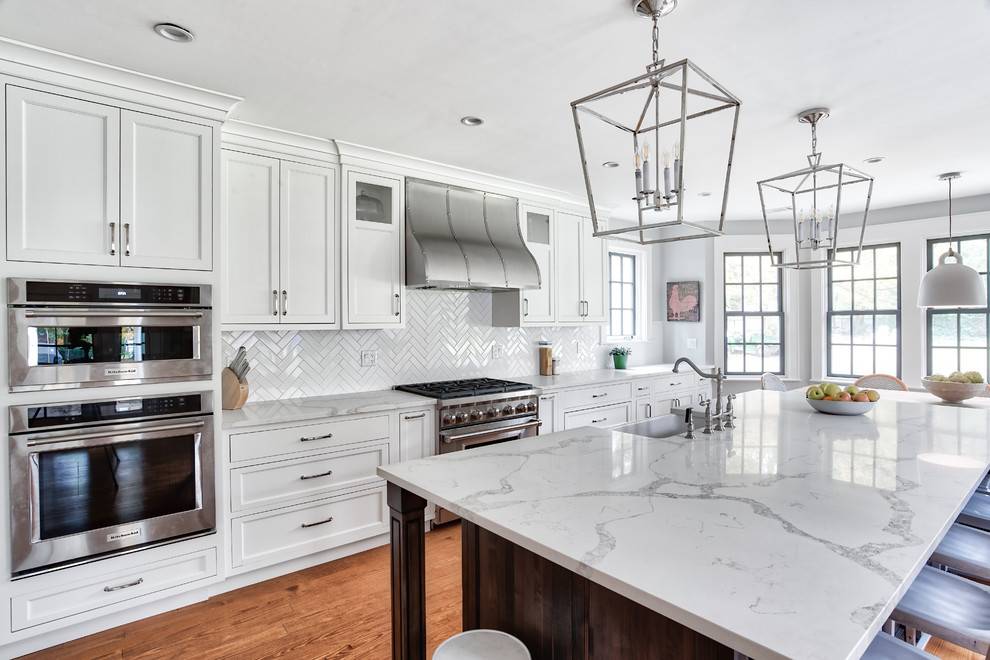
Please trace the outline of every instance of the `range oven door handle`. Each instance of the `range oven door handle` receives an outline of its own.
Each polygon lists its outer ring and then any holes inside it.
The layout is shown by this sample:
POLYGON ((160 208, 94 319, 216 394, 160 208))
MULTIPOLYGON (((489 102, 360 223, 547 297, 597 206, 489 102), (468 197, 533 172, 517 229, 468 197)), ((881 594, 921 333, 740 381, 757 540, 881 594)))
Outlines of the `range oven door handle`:
POLYGON ((527 423, 486 430, 455 434, 441 433, 441 438, 444 443, 448 444, 472 438, 478 438, 486 436, 494 436, 514 433, 532 428, 536 428, 542 425, 542 421, 537 420, 527 423))

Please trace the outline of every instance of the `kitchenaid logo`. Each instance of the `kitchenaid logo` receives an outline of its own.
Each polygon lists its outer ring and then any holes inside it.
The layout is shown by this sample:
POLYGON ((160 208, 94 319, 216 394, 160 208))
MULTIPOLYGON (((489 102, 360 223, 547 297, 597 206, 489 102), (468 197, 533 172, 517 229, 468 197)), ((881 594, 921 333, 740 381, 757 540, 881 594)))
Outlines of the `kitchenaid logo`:
POLYGON ((134 375, 138 372, 136 367, 121 367, 119 368, 109 368, 105 369, 105 375, 109 376, 124 375, 134 375))
POLYGON ((110 534, 106 536, 108 542, 119 540, 131 537, 140 536, 142 532, 141 528, 134 528, 129 530, 110 534))

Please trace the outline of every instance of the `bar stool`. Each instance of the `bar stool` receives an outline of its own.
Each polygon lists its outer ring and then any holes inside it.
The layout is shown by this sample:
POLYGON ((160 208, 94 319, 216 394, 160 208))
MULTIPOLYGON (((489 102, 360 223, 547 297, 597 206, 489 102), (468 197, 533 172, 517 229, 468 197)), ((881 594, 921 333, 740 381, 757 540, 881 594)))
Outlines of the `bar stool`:
POLYGON ((986 531, 990 531, 990 494, 985 494, 977 492, 970 499, 957 519, 957 522, 986 531))
POLYGON ((926 566, 921 571, 890 617, 909 627, 917 629, 985 655, 990 651, 990 588, 960 577, 926 566))
POLYGON ((988 473, 977 489, 977 491, 986 494, 990 494, 990 473, 988 473))
POLYGON ((931 557, 932 563, 944 566, 963 576, 976 579, 990 581, 990 533, 973 527, 969 527, 957 523, 952 526, 931 557))
POLYGON ((432 656, 432 660, 531 660, 531 656, 525 645, 516 637, 501 631, 485 629, 478 629, 463 632, 449 638, 439 645, 432 656))
POLYGON ((879 632, 862 657, 862 660, 917 660, 922 659, 931 660, 937 657, 916 647, 899 640, 888 634, 879 632))

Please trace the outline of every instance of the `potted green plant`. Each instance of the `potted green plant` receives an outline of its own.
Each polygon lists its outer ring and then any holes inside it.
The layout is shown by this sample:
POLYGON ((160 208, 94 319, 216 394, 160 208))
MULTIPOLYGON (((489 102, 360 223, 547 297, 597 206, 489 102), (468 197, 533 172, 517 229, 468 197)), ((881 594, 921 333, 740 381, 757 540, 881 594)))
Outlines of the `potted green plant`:
POLYGON ((632 352, 630 348, 626 347, 613 347, 609 352, 613 359, 615 369, 626 369, 628 356, 632 352))

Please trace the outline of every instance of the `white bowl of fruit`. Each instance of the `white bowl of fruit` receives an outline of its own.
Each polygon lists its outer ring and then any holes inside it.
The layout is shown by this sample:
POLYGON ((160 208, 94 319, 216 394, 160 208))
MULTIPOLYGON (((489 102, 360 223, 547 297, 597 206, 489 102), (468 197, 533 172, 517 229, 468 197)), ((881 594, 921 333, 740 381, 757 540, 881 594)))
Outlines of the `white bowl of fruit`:
POLYGON ((987 389, 987 385, 979 372, 974 371, 962 372, 956 371, 947 376, 936 374, 922 378, 922 383, 925 389, 942 400, 951 403, 957 403, 983 394, 987 389))
POLYGON ((870 411, 879 399, 879 394, 876 390, 868 389, 861 389, 854 385, 844 387, 833 383, 823 383, 807 387, 806 394, 806 400, 811 407, 822 413, 837 415, 860 415, 870 411))

